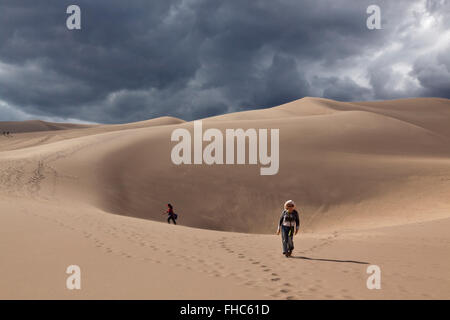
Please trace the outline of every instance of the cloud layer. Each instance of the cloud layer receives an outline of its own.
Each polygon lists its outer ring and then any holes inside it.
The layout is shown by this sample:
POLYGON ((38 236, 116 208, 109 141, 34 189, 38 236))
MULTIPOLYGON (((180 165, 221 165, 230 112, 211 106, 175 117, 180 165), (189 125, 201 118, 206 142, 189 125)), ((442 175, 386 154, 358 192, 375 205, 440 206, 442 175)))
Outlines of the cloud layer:
POLYGON ((150 1, 144 0, 122 1, 116 0, 78 1, 52 0, 38 2, 31 0, 3 0, 0 6, 0 120, 39 118, 115 123, 141 120, 164 115, 176 116, 188 120, 229 112, 274 106, 305 96, 316 96, 348 101, 430 96, 450 98, 450 0, 355 1, 351 0, 326 1, 274 0, 237 1, 181 0, 150 1), (79 5, 82 13, 82 30, 70 31, 66 28, 66 8, 73 3, 79 5), (382 30, 370 30, 366 27, 367 7, 375 3, 381 7, 382 30))

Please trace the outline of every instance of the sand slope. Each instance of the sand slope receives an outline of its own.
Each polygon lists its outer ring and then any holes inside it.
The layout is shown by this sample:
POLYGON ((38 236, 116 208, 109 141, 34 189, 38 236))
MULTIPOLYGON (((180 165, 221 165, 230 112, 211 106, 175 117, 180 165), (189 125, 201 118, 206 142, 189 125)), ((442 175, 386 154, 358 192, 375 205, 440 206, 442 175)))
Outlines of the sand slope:
POLYGON ((2 249, 6 257, 0 265, 8 276, 0 280, 0 297, 129 298, 249 298, 450 298, 450 278, 448 252, 450 238, 447 234, 450 218, 450 129, 450 101, 443 99, 411 99, 391 101, 346 103, 314 98, 305 98, 275 108, 237 113, 203 119, 204 128, 280 128, 280 172, 273 176, 259 176, 259 165, 211 166, 204 165, 176 166, 170 161, 171 131, 181 127, 192 130, 193 123, 167 117, 126 125, 102 125, 73 129, 19 133, 12 138, 2 138, 0 157, 0 193, 2 249), (288 260, 280 256, 280 239, 273 234, 282 203, 289 198, 295 199, 301 209, 302 235, 297 240, 296 258, 288 260), (63 265, 69 265, 74 258, 90 270, 88 290, 73 294, 62 287, 55 288, 65 277, 63 265), (365 286, 365 269, 369 263, 381 265, 387 281, 382 291, 369 291, 365 286), (176 227, 154 221, 164 221, 163 211, 167 202, 174 203, 182 225, 176 227), (167 286, 168 282, 178 284, 176 293, 167 286), (27 267, 33 260, 38 265, 34 272, 27 267), (177 270, 172 277, 165 273, 167 268, 177 270), (22 240, 16 240, 18 234, 27 234, 22 240), (188 289, 194 285, 199 287, 195 293, 188 289), (36 271, 45 276, 36 279, 36 271))

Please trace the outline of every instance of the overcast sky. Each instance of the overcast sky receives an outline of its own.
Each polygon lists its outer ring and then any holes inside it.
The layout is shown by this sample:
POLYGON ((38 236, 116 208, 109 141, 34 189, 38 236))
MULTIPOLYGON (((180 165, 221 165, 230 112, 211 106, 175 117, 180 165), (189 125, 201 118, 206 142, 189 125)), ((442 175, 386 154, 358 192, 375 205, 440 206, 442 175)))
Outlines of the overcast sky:
POLYGON ((223 113, 274 106, 306 96, 315 96, 347 101, 390 99, 425 96, 450 98, 450 0, 263 0, 88 0, 0 0, 0 120, 21 120, 38 118, 47 120, 115 123, 135 121, 168 115, 190 120, 223 113), (370 30, 366 27, 367 7, 373 3, 381 7, 382 30, 370 30), (81 30, 68 30, 66 26, 66 9, 72 3, 81 7, 81 30))

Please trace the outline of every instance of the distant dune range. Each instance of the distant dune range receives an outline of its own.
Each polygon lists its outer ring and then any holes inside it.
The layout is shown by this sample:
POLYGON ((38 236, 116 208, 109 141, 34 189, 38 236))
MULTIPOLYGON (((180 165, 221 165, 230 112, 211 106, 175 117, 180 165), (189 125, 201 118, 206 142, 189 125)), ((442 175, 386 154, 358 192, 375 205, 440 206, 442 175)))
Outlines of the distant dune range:
POLYGON ((272 108, 234 113, 203 119, 203 129, 254 128, 280 129, 280 166, 278 175, 260 176, 260 165, 174 165, 171 161, 171 132, 177 128, 193 129, 193 123, 170 117, 117 125, 84 125, 49 123, 41 121, 0 122, 0 131, 11 131, 11 137, 0 136, 0 271, 0 299, 60 299, 120 298, 125 299, 321 299, 450 298, 450 145, 450 100, 433 98, 351 103, 315 98, 305 98, 272 108), (283 203, 290 198, 297 202, 300 211, 301 231, 296 237, 293 258, 287 259, 281 256, 281 239, 274 234, 283 203), (70 291, 65 288, 66 268, 72 264, 80 265, 82 272, 82 291, 70 291), (368 290, 366 268, 371 263, 382 268, 382 290, 368 290), (167 202, 172 202, 179 217, 177 226, 167 225, 165 212, 167 202))
POLYGON ((12 132, 16 133, 33 132, 47 131, 72 129, 87 128, 91 127, 91 125, 80 124, 62 123, 55 123, 38 120, 30 120, 26 121, 4 121, 0 123, 1 132, 12 132))
POLYGON ((68 179, 58 180, 57 193, 79 196, 80 201, 89 201, 107 212, 161 221, 161 211, 167 202, 173 202, 183 224, 194 227, 241 232, 272 233, 283 202, 287 199, 295 199, 302 211, 302 225, 308 231, 322 231, 375 227, 450 217, 450 125, 450 100, 426 98, 376 102, 346 103, 316 98, 305 98, 273 108, 235 113, 203 119, 205 129, 209 127, 220 128, 224 133, 226 128, 280 128, 280 171, 275 176, 259 176, 259 165, 173 165, 169 157, 173 144, 170 140, 171 132, 178 127, 192 128, 192 123, 169 117, 122 125, 80 125, 52 124, 39 121, 17 122, 15 130, 11 123, 0 123, 0 132, 4 126, 13 132, 28 132, 2 142, 2 150, 19 149, 15 151, 3 152, 4 156, 25 157, 48 154, 48 160, 42 160, 42 172, 45 177, 68 171, 78 177, 75 181, 68 179), (58 153, 57 161, 51 158, 58 153), (45 127, 53 131, 42 131, 45 127))

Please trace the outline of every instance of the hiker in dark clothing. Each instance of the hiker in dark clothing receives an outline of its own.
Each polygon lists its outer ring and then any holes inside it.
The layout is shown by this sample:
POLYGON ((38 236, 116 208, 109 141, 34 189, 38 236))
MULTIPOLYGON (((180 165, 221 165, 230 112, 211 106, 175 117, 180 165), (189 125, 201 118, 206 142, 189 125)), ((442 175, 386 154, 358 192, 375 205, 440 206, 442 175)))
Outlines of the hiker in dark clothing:
POLYGON ((278 224, 277 235, 279 235, 281 230, 282 237, 282 241, 283 253, 286 257, 290 257, 294 248, 293 240, 293 236, 297 234, 299 229, 299 216, 298 212, 293 208, 295 208, 295 204, 292 200, 288 200, 284 205, 284 209, 282 213, 278 224))
POLYGON ((166 212, 168 214, 168 218, 167 220, 170 225, 170 221, 171 219, 176 226, 177 213, 176 215, 173 210, 173 206, 169 203, 168 205, 167 203, 168 209, 166 212))

